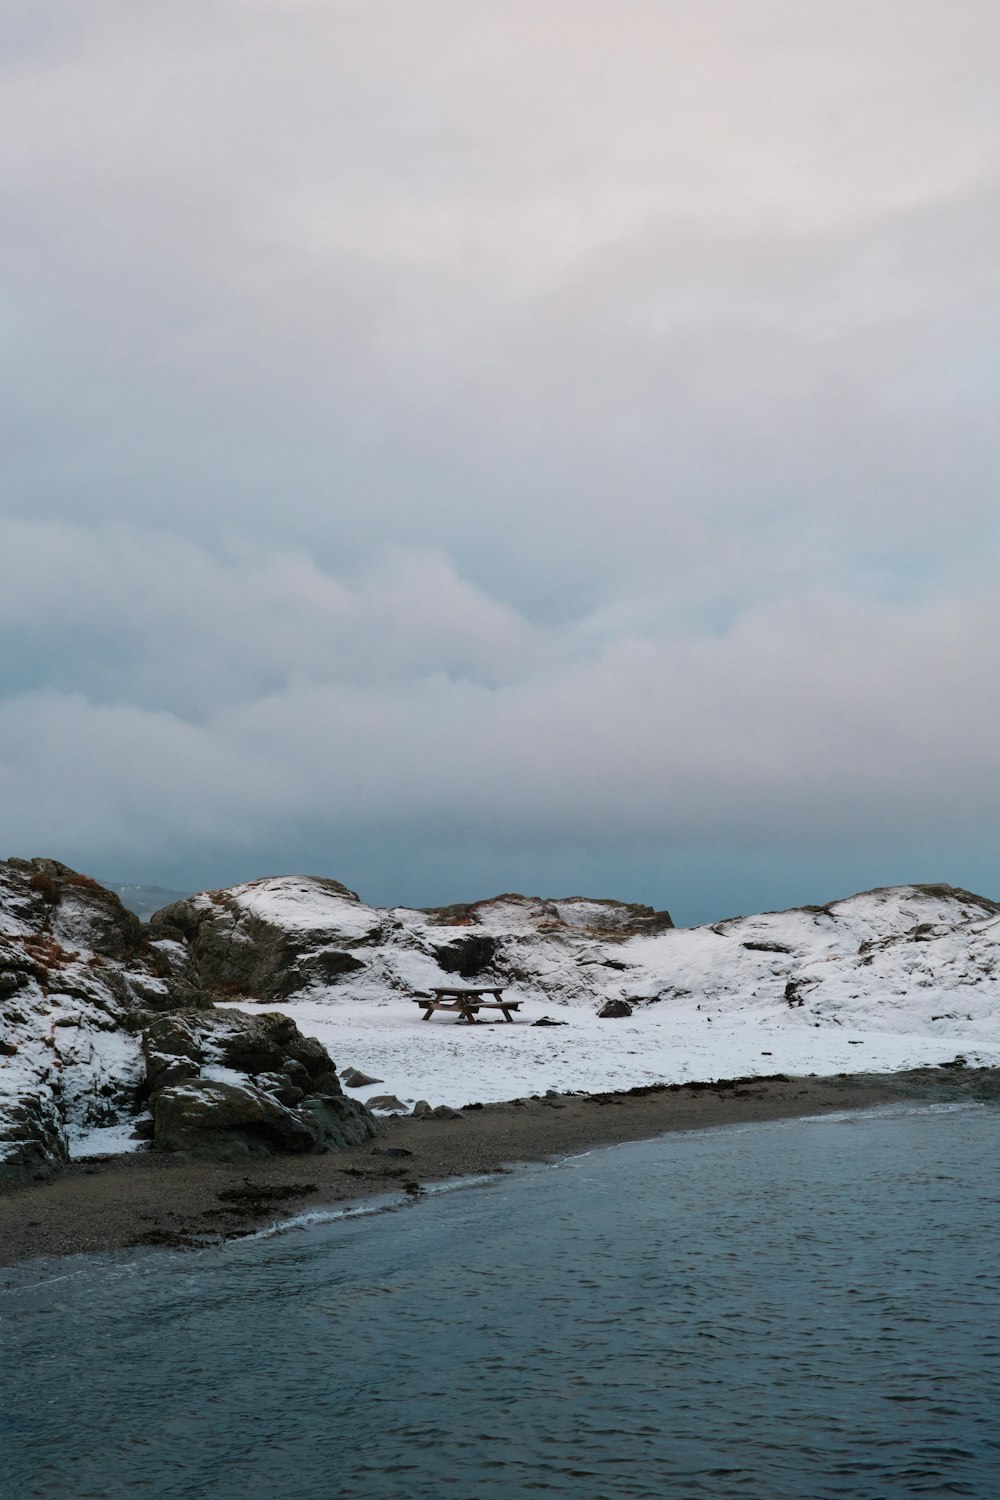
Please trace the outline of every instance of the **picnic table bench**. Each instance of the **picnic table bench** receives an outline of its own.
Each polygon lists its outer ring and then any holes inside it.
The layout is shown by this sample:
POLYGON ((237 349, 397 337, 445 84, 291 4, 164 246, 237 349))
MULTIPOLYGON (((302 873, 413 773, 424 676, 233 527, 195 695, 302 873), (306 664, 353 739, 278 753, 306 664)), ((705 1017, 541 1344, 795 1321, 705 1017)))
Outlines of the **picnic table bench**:
POLYGON ((413 996, 414 1002, 424 1008, 423 1020, 429 1020, 436 1010, 456 1013, 459 1020, 472 1024, 477 1022, 478 1011, 483 1008, 500 1010, 508 1023, 514 1020, 511 1012, 519 1009, 521 1002, 503 999, 503 987, 434 987, 429 995, 413 996), (482 998, 486 996, 494 996, 492 1000, 482 998))

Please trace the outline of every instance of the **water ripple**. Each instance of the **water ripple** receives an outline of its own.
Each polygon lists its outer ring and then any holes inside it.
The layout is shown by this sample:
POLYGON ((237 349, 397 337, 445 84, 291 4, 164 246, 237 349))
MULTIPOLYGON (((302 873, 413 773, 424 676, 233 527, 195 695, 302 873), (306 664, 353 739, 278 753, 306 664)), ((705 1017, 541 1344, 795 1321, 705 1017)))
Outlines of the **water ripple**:
POLYGON ((487 1500, 540 1495, 592 1500, 892 1500, 946 1496, 995 1497, 1000 1466, 1000 1233, 1000 1112, 971 1110, 894 1112, 851 1119, 693 1133, 595 1154, 373 1215, 312 1216, 292 1232, 187 1255, 160 1252, 62 1263, 13 1281, 0 1302, 4 1389, 0 1413, 0 1495, 6 1500, 121 1500, 134 1494, 164 1500, 487 1500))

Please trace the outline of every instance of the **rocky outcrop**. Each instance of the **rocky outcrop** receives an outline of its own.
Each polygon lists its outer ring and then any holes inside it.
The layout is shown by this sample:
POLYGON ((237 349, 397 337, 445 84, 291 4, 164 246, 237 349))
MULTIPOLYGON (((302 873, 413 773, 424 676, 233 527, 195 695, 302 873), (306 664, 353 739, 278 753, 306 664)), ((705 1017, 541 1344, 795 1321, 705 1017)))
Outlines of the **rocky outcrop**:
POLYGON ((156 931, 144 927, 113 892, 55 860, 0 860, 0 1182, 15 1183, 50 1174, 96 1131, 112 1130, 119 1150, 130 1132, 153 1137, 154 1149, 180 1149, 177 1140, 197 1137, 198 1154, 222 1154, 231 1146, 243 1155, 288 1149, 320 1150, 364 1140, 376 1127, 364 1106, 344 1098, 332 1061, 320 1043, 303 1035, 287 1016, 214 1012, 182 929, 164 922, 156 931), (170 1095, 172 1090, 200 1097, 196 1121, 180 1127, 188 1105, 170 1095), (236 1122, 240 1100, 245 1114, 242 1126, 236 1122))
POLYGON ((427 910, 424 915, 437 925, 491 927, 498 923, 520 927, 526 922, 539 931, 587 934, 607 939, 649 936, 672 928, 674 924, 668 911, 655 911, 652 907, 613 900, 578 897, 546 899, 510 893, 472 903, 427 910))
POLYGON ((197 983, 202 991, 222 997, 245 995, 268 1001, 283 1000, 312 984, 329 984, 362 968, 364 962, 353 950, 376 939, 380 923, 377 915, 361 903, 356 894, 335 880, 315 878, 255 882, 231 891, 216 891, 179 901, 154 914, 149 925, 155 934, 185 943, 197 983))

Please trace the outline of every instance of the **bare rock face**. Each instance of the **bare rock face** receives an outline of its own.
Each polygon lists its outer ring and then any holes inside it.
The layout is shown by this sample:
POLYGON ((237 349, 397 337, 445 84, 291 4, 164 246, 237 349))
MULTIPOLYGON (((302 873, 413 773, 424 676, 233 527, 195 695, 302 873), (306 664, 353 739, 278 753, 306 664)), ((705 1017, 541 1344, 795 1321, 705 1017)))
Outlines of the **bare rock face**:
POLYGON ((26 860, 14 858, 5 862, 13 878, 22 877, 19 883, 31 917, 35 924, 49 933, 54 941, 71 948, 85 948, 104 958, 121 961, 133 957, 141 945, 143 930, 139 919, 124 907, 119 897, 89 877, 78 873, 58 861, 42 858, 26 860))

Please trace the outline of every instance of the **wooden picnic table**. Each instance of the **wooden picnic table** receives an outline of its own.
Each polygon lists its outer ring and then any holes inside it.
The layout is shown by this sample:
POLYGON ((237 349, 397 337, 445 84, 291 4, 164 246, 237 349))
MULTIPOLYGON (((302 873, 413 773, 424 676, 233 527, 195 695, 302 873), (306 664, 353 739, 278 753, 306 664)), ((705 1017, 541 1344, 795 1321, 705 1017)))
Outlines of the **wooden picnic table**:
POLYGON ((456 1013, 459 1020, 472 1024, 477 1023, 479 1009, 499 1009, 509 1023, 515 1019, 511 1013, 519 1009, 521 1002, 503 999, 504 986, 466 987, 433 987, 429 996, 413 996, 414 1002, 424 1008, 423 1020, 429 1020, 436 1010, 456 1013), (494 996, 492 1000, 482 998, 486 996, 494 996))

